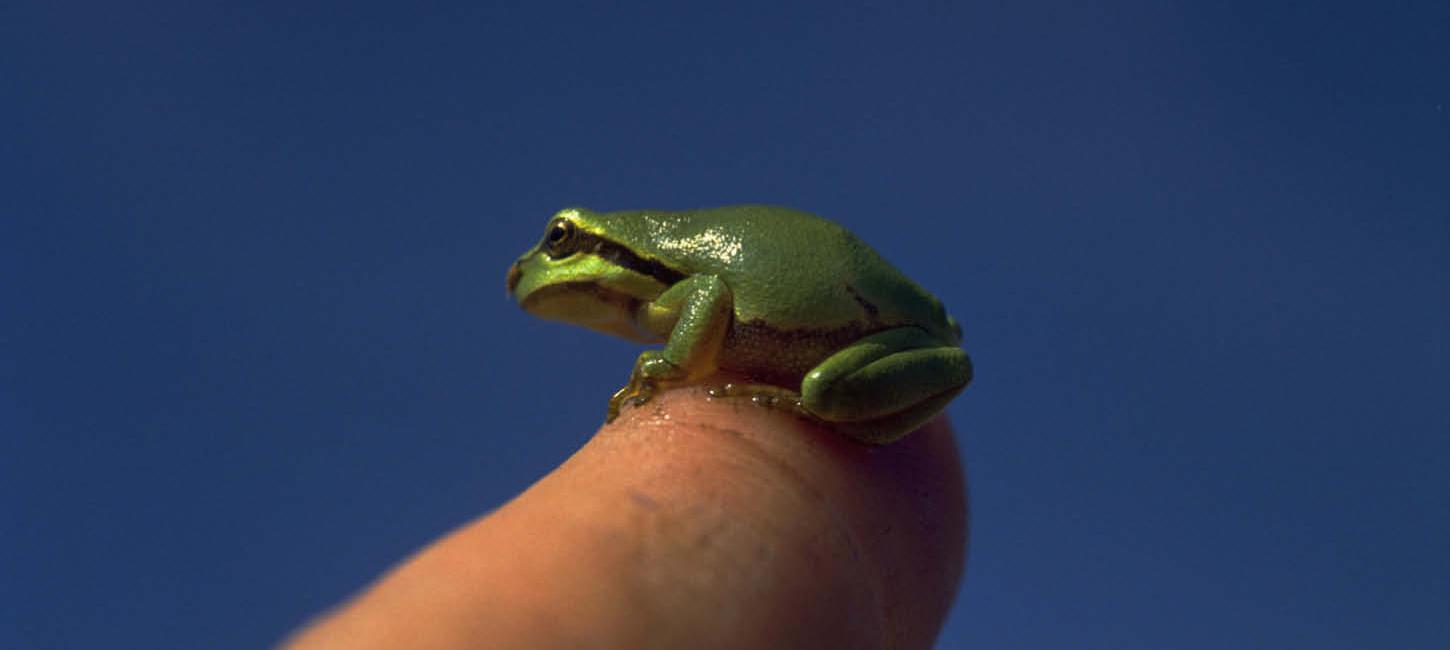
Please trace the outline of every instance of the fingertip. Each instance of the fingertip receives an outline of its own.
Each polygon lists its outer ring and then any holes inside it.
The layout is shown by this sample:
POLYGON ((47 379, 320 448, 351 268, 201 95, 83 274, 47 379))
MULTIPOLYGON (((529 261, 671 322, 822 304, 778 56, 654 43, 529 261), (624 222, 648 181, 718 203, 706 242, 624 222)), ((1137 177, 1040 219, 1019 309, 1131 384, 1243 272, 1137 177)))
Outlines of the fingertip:
MULTIPOLYGON (((771 543, 809 549, 830 539, 835 547, 811 549, 812 562, 776 566, 783 583, 841 579, 837 591, 854 594, 834 606, 864 608, 875 629, 895 647, 929 647, 953 601, 964 564, 967 535, 967 505, 964 475, 951 425, 943 415, 889 446, 867 446, 832 431, 827 426, 738 398, 711 399, 701 389, 687 388, 667 391, 647 405, 626 412, 618 422, 602 429, 593 446, 629 445, 648 460, 619 458, 634 465, 673 468, 671 474, 681 481, 676 499, 715 499, 727 504, 732 526, 758 525, 778 536, 771 543)), ((649 496, 653 501, 669 501, 670 496, 649 496)), ((821 620, 840 620, 840 612, 821 620)))
POLYGON ((426 547, 359 597, 294 640, 298 647, 395 647, 403 639, 409 647, 569 647, 586 644, 614 647, 930 647, 949 607, 960 571, 966 520, 962 477, 950 428, 939 419, 891 446, 863 446, 816 423, 739 399, 711 399, 699 388, 666 391, 601 428, 577 453, 509 503, 426 547))

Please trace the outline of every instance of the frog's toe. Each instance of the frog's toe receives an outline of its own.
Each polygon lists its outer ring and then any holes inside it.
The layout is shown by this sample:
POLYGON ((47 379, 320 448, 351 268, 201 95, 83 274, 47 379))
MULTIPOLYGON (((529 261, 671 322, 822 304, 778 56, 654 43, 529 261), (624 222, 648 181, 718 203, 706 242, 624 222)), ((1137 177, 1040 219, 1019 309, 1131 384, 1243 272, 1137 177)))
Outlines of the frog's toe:
POLYGON ((753 404, 769 408, 790 411, 800 415, 811 415, 803 409, 800 394, 792 390, 768 384, 736 383, 731 382, 708 388, 706 392, 712 398, 739 398, 748 397, 753 404))

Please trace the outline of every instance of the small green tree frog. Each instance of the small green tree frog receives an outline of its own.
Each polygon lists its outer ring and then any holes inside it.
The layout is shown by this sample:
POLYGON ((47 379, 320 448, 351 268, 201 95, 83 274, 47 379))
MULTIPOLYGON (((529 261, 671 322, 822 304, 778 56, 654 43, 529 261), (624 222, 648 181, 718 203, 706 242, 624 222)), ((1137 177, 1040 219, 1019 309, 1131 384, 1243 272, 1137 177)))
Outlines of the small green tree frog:
POLYGON ((627 383, 609 401, 606 421, 613 421, 625 404, 644 404, 657 390, 695 381, 723 369, 748 378, 750 383, 713 388, 711 395, 747 395, 762 403, 787 406, 868 444, 888 444, 925 423, 968 385, 973 373, 970 358, 960 346, 961 329, 939 302, 844 228, 818 216, 783 207, 748 205, 686 211, 626 211, 601 213, 578 207, 561 210, 548 221, 542 240, 513 263, 507 273, 507 292, 529 313, 645 343, 665 344, 640 354, 627 383))

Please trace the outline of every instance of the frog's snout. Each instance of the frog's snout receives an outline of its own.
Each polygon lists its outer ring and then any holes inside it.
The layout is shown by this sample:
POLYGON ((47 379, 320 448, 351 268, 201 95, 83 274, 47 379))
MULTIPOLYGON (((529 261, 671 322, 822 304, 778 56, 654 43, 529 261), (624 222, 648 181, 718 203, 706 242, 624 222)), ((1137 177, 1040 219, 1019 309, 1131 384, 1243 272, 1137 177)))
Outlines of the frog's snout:
POLYGON ((511 299, 521 278, 521 273, 518 262, 516 260, 509 268, 507 272, 506 285, 507 294, 511 299))

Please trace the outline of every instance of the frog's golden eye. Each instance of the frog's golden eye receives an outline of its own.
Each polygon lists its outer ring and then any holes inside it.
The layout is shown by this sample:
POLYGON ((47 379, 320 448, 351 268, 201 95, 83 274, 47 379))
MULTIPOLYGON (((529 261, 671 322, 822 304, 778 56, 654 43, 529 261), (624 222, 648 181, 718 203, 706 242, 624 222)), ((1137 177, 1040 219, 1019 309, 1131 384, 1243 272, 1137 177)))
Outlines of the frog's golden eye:
POLYGON ((554 258, 566 257, 576 251, 576 236, 577 230, 574 224, 566 219, 555 219, 547 228, 543 244, 545 253, 554 258))

